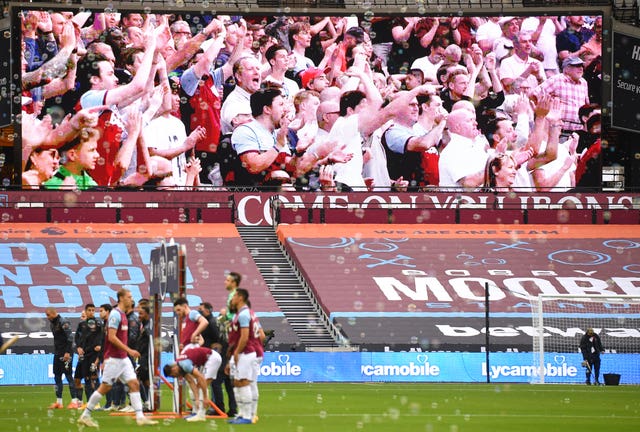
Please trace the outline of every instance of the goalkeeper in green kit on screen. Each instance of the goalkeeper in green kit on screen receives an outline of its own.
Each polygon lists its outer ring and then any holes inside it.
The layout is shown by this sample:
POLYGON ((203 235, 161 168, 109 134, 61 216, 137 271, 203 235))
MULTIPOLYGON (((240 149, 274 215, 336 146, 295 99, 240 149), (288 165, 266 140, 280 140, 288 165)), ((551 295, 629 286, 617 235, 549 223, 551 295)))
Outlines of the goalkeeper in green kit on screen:
POLYGON ((591 373, 593 372, 595 385, 599 385, 600 363, 601 365, 600 355, 604 350, 599 335, 594 332, 593 328, 588 328, 586 332, 582 337, 580 343, 580 349, 583 356, 582 366, 586 367, 586 384, 591 386, 591 373))

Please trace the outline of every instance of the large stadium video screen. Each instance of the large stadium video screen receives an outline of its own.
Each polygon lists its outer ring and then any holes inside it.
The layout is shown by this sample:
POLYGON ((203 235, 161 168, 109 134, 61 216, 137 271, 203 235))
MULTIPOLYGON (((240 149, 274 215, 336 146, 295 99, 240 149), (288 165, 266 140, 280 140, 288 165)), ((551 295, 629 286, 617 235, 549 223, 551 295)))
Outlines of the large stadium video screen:
POLYGON ((20 28, 21 102, 19 137, 23 189, 141 189, 183 190, 253 188, 257 190, 338 191, 566 191, 601 188, 602 16, 400 16, 367 14, 358 16, 294 15, 213 15, 194 11, 166 14, 72 10, 24 10, 14 11, 20 28))

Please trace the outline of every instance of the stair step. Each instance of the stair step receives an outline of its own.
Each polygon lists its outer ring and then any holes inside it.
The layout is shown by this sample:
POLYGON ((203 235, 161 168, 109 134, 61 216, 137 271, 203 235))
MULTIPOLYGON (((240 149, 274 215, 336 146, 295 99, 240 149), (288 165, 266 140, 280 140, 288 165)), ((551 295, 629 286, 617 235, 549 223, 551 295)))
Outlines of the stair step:
MULTIPOLYGON (((298 319, 306 317, 309 314, 306 312, 302 311, 300 312, 292 311, 287 314, 287 318, 298 318, 298 319)), ((315 311, 314 314, 315 316, 315 311)))
POLYGON ((310 322, 320 322, 319 320, 315 320, 316 312, 311 310, 305 312, 308 316, 305 318, 292 319, 292 318, 288 316, 291 314, 291 311, 283 310, 284 313, 287 318, 287 321, 298 323, 303 323, 307 324, 310 322))
POLYGON ((288 289, 299 292, 305 292, 301 284, 298 280, 287 279, 282 279, 267 281, 265 281, 269 287, 275 290, 279 290, 288 289))
POLYGON ((274 274, 272 275, 264 275, 263 278, 267 284, 269 281, 274 282, 285 282, 296 283, 300 286, 300 281, 292 274, 274 274))
POLYGON ((273 278, 269 280, 264 280, 268 285, 276 289, 283 288, 291 288, 297 290, 303 291, 302 285, 298 279, 294 279, 290 277, 283 278, 273 278))
MULTIPOLYGON (((275 298, 280 306, 286 305, 303 306, 308 304, 309 300, 308 299, 286 298, 286 299, 275 297, 275 298)), ((314 309, 310 306, 309 306, 308 310, 312 310, 314 309)))
POLYGON ((301 319, 300 317, 296 317, 290 316, 293 311, 297 311, 304 314, 307 321, 309 316, 316 316, 316 311, 311 308, 300 310, 302 306, 296 305, 286 305, 283 307, 281 307, 281 309, 285 314, 289 319, 289 317, 295 320, 296 319, 301 319))

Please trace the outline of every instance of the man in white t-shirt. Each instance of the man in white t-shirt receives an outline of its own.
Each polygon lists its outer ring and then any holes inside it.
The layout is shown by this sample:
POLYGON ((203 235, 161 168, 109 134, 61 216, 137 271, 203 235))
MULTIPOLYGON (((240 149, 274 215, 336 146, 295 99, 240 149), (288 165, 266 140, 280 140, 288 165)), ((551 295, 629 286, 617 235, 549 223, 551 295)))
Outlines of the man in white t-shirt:
POLYGON ((536 47, 544 57, 542 61, 547 77, 554 75, 559 73, 558 56, 558 52, 556 46, 556 35, 565 28, 557 16, 540 16, 538 17, 528 17, 522 22, 521 31, 527 31, 531 32, 533 41, 536 47))
POLYGON ((494 41, 502 36, 502 30, 498 22, 501 18, 498 16, 493 16, 488 18, 489 19, 479 26, 476 32, 476 41, 485 55, 492 51, 494 41))
POLYGON ((473 190, 481 186, 484 180, 485 167, 488 156, 487 149, 484 145, 484 141, 475 139, 479 134, 475 111, 466 109, 458 109, 451 111, 447 119, 447 126, 451 140, 441 152, 439 160, 439 186, 445 188, 456 190, 469 189, 473 190))
POLYGON ((515 93, 513 86, 514 82, 519 83, 526 81, 532 89, 543 82, 546 77, 544 67, 541 62, 530 55, 533 45, 530 32, 519 32, 515 41, 514 54, 504 59, 500 64, 499 72, 500 78, 506 94, 511 94, 515 93))
POLYGON ((502 35, 494 40, 492 50, 496 56, 496 60, 500 63, 505 58, 512 54, 514 46, 514 40, 520 29, 519 21, 516 17, 510 16, 499 18, 498 24, 502 30, 502 35))
POLYGON ((437 74, 439 68, 443 63, 443 59, 445 48, 441 46, 439 42, 435 41, 431 43, 429 55, 417 59, 411 64, 411 69, 420 69, 423 73, 423 82, 427 82, 438 83, 437 74))
POLYGON ((312 59, 308 58, 306 55, 306 49, 310 47, 312 38, 310 25, 308 22, 298 21, 289 26, 288 37, 292 52, 292 54, 295 59, 295 64, 293 68, 293 72, 294 76, 307 69, 316 66, 312 59))
POLYGON ((190 150, 194 149, 195 145, 206 137, 206 132, 203 126, 197 126, 187 138, 185 126, 181 120, 170 113, 180 107, 180 95, 176 91, 172 95, 172 103, 171 110, 166 110, 157 117, 149 122, 143 129, 144 140, 151 156, 159 156, 171 162, 171 175, 162 179, 162 186, 192 186, 187 184, 187 175, 186 168, 188 158, 195 157, 190 150))
POLYGON ((271 68, 270 73, 264 78, 263 82, 271 82, 276 84, 281 87, 282 93, 285 98, 288 102, 291 102, 300 89, 297 83, 293 80, 285 76, 291 65, 291 59, 290 54, 283 45, 276 44, 268 48, 265 53, 265 57, 271 68))

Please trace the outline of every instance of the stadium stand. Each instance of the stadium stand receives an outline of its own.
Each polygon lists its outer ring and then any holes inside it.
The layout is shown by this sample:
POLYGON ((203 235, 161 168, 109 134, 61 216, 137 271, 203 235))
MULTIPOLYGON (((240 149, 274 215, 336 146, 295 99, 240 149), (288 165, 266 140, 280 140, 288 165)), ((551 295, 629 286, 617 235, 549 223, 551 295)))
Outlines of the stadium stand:
MULTIPOLYGON (((483 342, 483 282, 499 283, 505 299, 495 303, 495 326, 505 330, 495 343, 498 350, 530 350, 530 311, 516 292, 534 287, 602 290, 611 285, 616 293, 628 288, 626 277, 635 273, 631 257, 639 241, 640 205, 640 172, 634 132, 611 129, 608 110, 602 112, 604 157, 622 178, 605 182, 599 190, 519 194, 436 192, 426 190, 419 193, 389 192, 377 194, 328 192, 320 196, 247 187, 209 188, 196 191, 105 188, 80 192, 20 190, 20 149, 13 148, 20 135, 15 129, 18 104, 14 101, 12 125, 0 129, 3 189, 0 193, 0 232, 5 252, 3 299, 0 303, 0 326, 15 328, 17 332, 36 333, 42 321, 30 320, 30 312, 41 312, 44 305, 34 294, 48 294, 52 303, 66 304, 66 313, 72 315, 95 294, 102 299, 114 289, 106 280, 84 282, 85 288, 75 291, 63 274, 80 271, 67 263, 42 262, 41 251, 59 250, 63 244, 76 242, 89 251, 85 267, 95 266, 88 257, 121 242, 131 254, 135 271, 145 274, 147 264, 137 248, 139 243, 118 232, 150 225, 145 244, 171 238, 188 246, 193 295, 219 306, 223 297, 221 278, 229 270, 242 272, 264 328, 276 330, 269 350, 292 351, 319 349, 405 350, 418 347, 423 350, 478 351, 483 342), (299 315, 275 295, 288 271, 294 274, 296 294, 312 312, 299 315), (267 228, 264 245, 246 246, 254 227, 267 228), (567 269, 578 259, 600 266, 596 275, 585 275, 582 267, 567 269), (260 254, 281 253, 279 264, 260 263, 260 254), (99 230, 104 223, 104 233, 81 243, 77 234, 99 230), (391 253, 399 260, 376 266, 379 253, 391 253), (508 257, 501 253, 499 242, 520 245, 520 250, 505 247, 508 257), (279 242, 266 249, 266 239, 277 233, 279 242), (418 296, 418 279, 426 291, 418 296), (56 265, 59 275, 50 271, 49 265, 56 265), (317 343, 319 335, 332 342, 317 343), (523 233, 505 235, 504 230, 523 233), (546 231, 543 237, 532 232, 546 231), (382 267, 394 268, 386 274, 382 267)), ((445 16, 495 13, 498 4, 502 15, 557 11, 559 16, 574 8, 599 9, 622 23, 638 26, 638 0, 593 1, 589 0, 440 0, 428 3, 445 16)), ((293 14, 310 9, 321 13, 428 13, 416 1, 384 0, 371 2, 333 1, 240 0, 216 3, 217 11, 281 14, 284 8, 293 14)), ((107 2, 125 11, 146 6, 164 11, 175 7, 201 9, 203 2, 158 0, 141 3, 107 2)), ((19 32, 7 2, 3 2, 5 39, 19 32)), ((117 279, 125 271, 103 261, 100 271, 117 279)), ((35 336, 23 345, 26 351, 40 349, 35 336)), ((30 3, 58 9, 75 5, 44 2, 30 3)), ((19 96, 9 91, 0 95, 8 105, 19 96)), ((81 7, 108 5, 103 1, 85 1, 81 7)), ((130 283, 143 289, 144 279, 130 283)), ((11 77, 2 77, 5 91, 11 77)))

